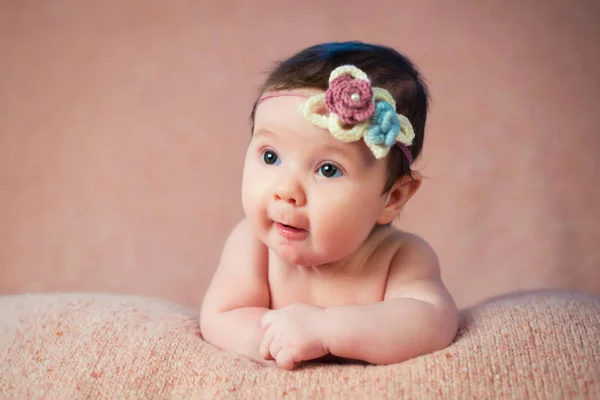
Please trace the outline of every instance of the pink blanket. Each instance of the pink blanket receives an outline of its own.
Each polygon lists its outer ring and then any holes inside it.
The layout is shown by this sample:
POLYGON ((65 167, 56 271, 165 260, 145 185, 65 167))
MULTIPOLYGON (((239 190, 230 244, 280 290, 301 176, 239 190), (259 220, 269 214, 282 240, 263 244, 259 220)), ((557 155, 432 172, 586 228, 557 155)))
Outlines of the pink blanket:
POLYGON ((596 399, 600 397, 600 299, 580 293, 545 291, 516 294, 494 299, 462 312, 461 328, 454 344, 442 351, 390 366, 310 364, 292 372, 261 366, 209 346, 200 338, 197 311, 157 299, 92 294, 0 296, 0 399, 73 398, 105 399, 127 398, 176 399, 203 398, 453 398, 485 399, 498 398, 573 398, 596 399))

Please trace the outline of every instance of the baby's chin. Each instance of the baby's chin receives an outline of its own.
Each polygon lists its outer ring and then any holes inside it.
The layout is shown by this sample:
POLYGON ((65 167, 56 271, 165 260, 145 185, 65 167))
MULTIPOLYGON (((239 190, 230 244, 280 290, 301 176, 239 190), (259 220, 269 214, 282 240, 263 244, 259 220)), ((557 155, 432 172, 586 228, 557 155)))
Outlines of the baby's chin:
POLYGON ((340 257, 336 257, 329 254, 325 254, 307 251, 298 250, 298 249, 282 247, 274 251, 283 262, 289 265, 293 265, 306 268, 323 266, 334 263, 340 259, 340 257))
POLYGON ((283 262, 289 265, 293 265, 303 267, 309 267, 313 266, 317 264, 314 259, 310 255, 305 252, 300 252, 293 249, 283 248, 276 252, 277 254, 283 262))

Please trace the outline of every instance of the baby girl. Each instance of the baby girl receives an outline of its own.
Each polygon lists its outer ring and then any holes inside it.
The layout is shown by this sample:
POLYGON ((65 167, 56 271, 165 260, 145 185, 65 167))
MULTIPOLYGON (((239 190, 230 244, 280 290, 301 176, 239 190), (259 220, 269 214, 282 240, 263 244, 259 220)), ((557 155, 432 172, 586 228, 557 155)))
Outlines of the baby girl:
POLYGON ((391 364, 443 349, 452 343, 457 332, 458 316, 456 305, 441 280, 438 258, 428 243, 416 235, 398 229, 391 224, 421 185, 421 175, 410 167, 422 151, 428 104, 427 90, 418 71, 406 57, 388 47, 355 42, 321 44, 307 48, 278 64, 268 77, 252 112, 252 137, 246 153, 242 187, 242 203, 246 217, 233 228, 226 241, 219 264, 202 304, 200 323, 203 339, 216 347, 257 361, 291 369, 303 362, 328 356, 377 364, 391 364))

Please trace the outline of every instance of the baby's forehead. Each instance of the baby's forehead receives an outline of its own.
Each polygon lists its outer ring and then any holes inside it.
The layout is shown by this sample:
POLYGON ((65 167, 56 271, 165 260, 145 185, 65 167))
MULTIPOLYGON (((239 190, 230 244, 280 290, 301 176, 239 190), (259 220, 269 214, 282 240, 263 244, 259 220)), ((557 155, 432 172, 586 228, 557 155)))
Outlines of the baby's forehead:
POLYGON ((255 132, 262 127, 269 130, 296 129, 306 130, 310 127, 317 128, 303 117, 299 108, 309 97, 319 92, 313 89, 298 89, 293 91, 267 92, 263 94, 257 103, 254 119, 255 132))
POLYGON ((324 91, 310 88, 299 88, 301 89, 296 89, 277 91, 265 91, 259 98, 256 104, 255 114, 259 114, 260 110, 265 109, 265 108, 271 111, 275 109, 279 111, 284 111, 283 108, 295 107, 296 111, 299 105, 304 102, 312 96, 324 93, 324 91))
POLYGON ((371 166, 375 160, 363 140, 347 143, 335 138, 329 131, 314 124, 307 120, 300 110, 300 106, 309 98, 324 91, 316 89, 295 89, 290 91, 265 92, 257 104, 254 123, 254 135, 269 137, 278 141, 285 142, 289 145, 298 145, 299 149, 314 151, 322 150, 333 151, 339 154, 346 153, 356 160, 360 160, 360 164, 371 166))

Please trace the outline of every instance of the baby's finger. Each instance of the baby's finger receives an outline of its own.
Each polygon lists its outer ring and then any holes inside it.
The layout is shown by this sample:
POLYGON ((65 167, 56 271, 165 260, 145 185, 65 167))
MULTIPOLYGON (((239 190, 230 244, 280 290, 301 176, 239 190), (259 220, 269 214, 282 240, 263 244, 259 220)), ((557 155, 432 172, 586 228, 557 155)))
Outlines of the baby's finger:
POLYGON ((263 337, 259 346, 259 352, 262 357, 266 360, 271 360, 275 359, 271 356, 270 350, 271 342, 273 341, 274 335, 274 331, 269 329, 268 329, 263 336, 263 337))
POLYGON ((273 317, 276 311, 272 310, 267 312, 266 312, 261 319, 260 324, 263 329, 267 329, 271 324, 273 317))
POLYGON ((287 370, 292 370, 295 366, 296 364, 294 360, 294 353, 287 348, 284 348, 279 351, 276 357, 276 361, 279 367, 280 367, 287 370))
POLYGON ((281 340, 278 340, 278 338, 274 338, 271 342, 269 348, 269 352, 272 358, 276 360, 279 353, 283 347, 282 342, 281 340))

